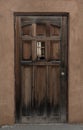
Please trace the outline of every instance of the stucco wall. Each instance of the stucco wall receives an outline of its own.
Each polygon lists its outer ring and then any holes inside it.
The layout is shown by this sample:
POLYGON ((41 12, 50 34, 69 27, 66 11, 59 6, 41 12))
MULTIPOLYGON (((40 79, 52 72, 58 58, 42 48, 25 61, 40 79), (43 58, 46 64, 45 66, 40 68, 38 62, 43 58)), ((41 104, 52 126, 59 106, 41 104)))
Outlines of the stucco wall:
POLYGON ((68 50, 69 54, 68 57, 69 61, 69 65, 68 92, 68 122, 72 123, 73 122, 83 122, 83 79, 82 81, 83 75, 83 66, 82 68, 83 58, 82 59, 83 52, 82 50, 83 48, 83 1, 81 0, 33 0, 35 1, 29 0, 0 0, 0 124, 13 124, 15 121, 15 103, 14 99, 15 95, 15 84, 14 65, 14 24, 13 13, 16 12, 69 12, 70 16, 69 17, 69 46, 68 50))

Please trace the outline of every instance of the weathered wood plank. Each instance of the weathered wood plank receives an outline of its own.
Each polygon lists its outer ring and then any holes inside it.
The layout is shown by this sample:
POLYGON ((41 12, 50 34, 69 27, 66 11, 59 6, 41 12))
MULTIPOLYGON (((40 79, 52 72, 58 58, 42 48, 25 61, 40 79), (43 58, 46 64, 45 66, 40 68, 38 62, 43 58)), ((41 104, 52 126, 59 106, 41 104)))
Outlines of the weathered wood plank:
POLYGON ((31 37, 33 36, 24 35, 23 37, 22 35, 22 40, 26 40, 24 41, 29 40, 29 41, 32 40, 51 40, 60 41, 61 40, 59 36, 52 36, 48 37, 44 36, 35 36, 31 37))
POLYGON ((53 59, 60 59, 60 42, 51 41, 50 45, 51 43, 50 48, 50 58, 53 59))
POLYGON ((31 60, 32 56, 32 45, 31 41, 27 41, 23 42, 23 59, 26 60, 31 60))
POLYGON ((60 73, 60 67, 55 65, 56 66, 52 66, 48 67, 48 76, 49 74, 48 79, 49 77, 48 82, 48 91, 47 89, 48 96, 47 94, 48 100, 49 108, 47 108, 47 109, 49 113, 53 111, 55 115, 56 112, 58 115, 58 111, 57 107, 59 106, 60 102, 60 79, 59 81, 60 73))
POLYGON ((22 103, 22 113, 25 117, 26 116, 30 115, 31 107, 31 93, 32 83, 32 79, 31 81, 32 77, 32 68, 30 67, 26 67, 22 68, 24 69, 22 72, 22 91, 23 89, 22 98, 23 98, 22 101, 23 105, 22 103))
POLYGON ((35 101, 36 111, 37 109, 38 113, 43 114, 43 113, 45 109, 45 105, 46 91, 46 84, 47 86, 46 81, 46 67, 41 66, 37 66, 35 70, 35 101))
POLYGON ((22 35, 26 35, 31 36, 32 35, 32 31, 31 24, 26 25, 22 26, 22 35))

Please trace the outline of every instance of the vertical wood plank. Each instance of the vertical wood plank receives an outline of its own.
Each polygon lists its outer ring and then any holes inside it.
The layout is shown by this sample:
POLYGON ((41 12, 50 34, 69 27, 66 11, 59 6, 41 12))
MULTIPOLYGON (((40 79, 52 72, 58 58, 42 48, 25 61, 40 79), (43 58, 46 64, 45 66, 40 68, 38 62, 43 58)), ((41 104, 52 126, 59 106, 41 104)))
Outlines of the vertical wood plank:
POLYGON ((68 55, 67 50, 67 28, 68 30, 67 23, 67 16, 63 16, 62 19, 62 27, 61 31, 62 29, 61 36, 62 37, 61 41, 62 45, 61 43, 61 55, 62 53, 61 58, 61 72, 62 74, 63 71, 64 75, 61 74, 61 119, 63 122, 66 122, 67 116, 67 63, 68 65, 67 60, 67 53, 68 55))
POLYGON ((32 77, 32 68, 30 67, 24 67, 24 70, 22 72, 22 84, 23 96, 22 94, 23 101, 22 108, 23 106, 22 113, 22 114, 26 116, 30 114, 31 108, 31 93, 32 83, 32 79, 31 81, 32 77))
POLYGON ((51 45, 50 52, 51 59, 60 59, 60 42, 59 41, 55 42, 57 41, 52 41, 50 47, 51 45))
POLYGON ((60 102, 60 77, 59 79, 60 75, 60 67, 58 66, 50 66, 48 69, 49 76, 48 83, 49 84, 48 87, 48 97, 49 109, 48 109, 50 113, 53 109, 54 112, 58 113, 58 109, 57 111, 55 111, 58 106, 59 106, 60 102))
POLYGON ((21 31, 21 28, 20 17, 17 17, 16 15, 15 20, 15 81, 16 79, 15 86, 15 91, 16 95, 15 93, 15 98, 16 104, 15 102, 16 110, 16 118, 19 119, 20 119, 21 111, 21 89, 20 84, 21 86, 20 81, 20 77, 21 73, 20 68, 20 50, 19 52, 20 47, 20 43, 21 39, 20 40, 21 33, 20 35, 21 31))
MULTIPOLYGON (((34 40, 33 42, 32 40, 32 60, 35 61, 37 56, 37 47, 36 42, 38 42, 34 40)), ((33 29, 32 33, 32 36, 36 36, 36 23, 33 23, 32 26, 32 31, 33 29)))
POLYGON ((32 83, 31 96, 31 112, 34 113, 35 105, 34 101, 35 97, 35 82, 34 84, 35 80, 35 66, 32 66, 32 83))
POLYGON ((35 72, 36 76, 35 74, 35 101, 36 109, 38 112, 39 113, 43 114, 43 113, 45 109, 45 104, 46 90, 46 67, 41 66, 37 66, 35 72))
POLYGON ((50 60, 50 41, 48 39, 46 43, 47 49, 46 47, 47 51, 46 49, 47 56, 47 60, 50 60))
POLYGON ((33 23, 32 26, 32 36, 36 36, 36 23, 33 23))
POLYGON ((27 41, 23 43, 23 59, 26 60, 31 60, 32 56, 32 45, 31 41, 27 41))

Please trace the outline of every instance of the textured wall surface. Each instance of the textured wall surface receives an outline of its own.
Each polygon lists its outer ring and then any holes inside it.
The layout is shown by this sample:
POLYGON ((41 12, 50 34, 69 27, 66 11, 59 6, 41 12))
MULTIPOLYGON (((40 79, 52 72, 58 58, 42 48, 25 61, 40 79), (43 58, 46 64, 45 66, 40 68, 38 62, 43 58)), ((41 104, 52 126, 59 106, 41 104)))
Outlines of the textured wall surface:
POLYGON ((69 17, 69 49, 68 53, 69 53, 68 57, 69 61, 69 69, 68 88, 68 122, 73 123, 77 122, 81 122, 83 123, 83 77, 83 69, 82 65, 83 61, 82 55, 83 56, 83 30, 83 1, 81 0, 33 0, 35 1, 29 0, 0 0, 0 124, 13 124, 15 121, 15 103, 14 99, 15 95, 15 84, 14 65, 14 17, 13 13, 16 12, 69 12, 70 16, 69 17))

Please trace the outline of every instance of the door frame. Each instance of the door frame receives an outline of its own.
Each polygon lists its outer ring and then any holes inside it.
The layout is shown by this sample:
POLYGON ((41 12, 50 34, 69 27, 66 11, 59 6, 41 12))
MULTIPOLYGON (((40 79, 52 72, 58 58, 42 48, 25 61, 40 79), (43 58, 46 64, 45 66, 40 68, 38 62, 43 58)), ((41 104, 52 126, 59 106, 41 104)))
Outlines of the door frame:
POLYGON ((65 59, 66 73, 66 77, 62 79, 61 77, 60 80, 63 86, 64 84, 64 79, 65 81, 65 87, 63 91, 62 90, 61 98, 62 102, 63 102, 65 103, 61 104, 62 109, 61 114, 61 121, 59 122, 67 122, 68 120, 68 25, 69 17, 69 13, 65 12, 64 13, 60 12, 54 13, 56 12, 42 12, 44 13, 40 12, 28 12, 30 13, 24 12, 14 12, 14 44, 15 42, 14 49, 14 61, 15 65, 14 63, 15 80, 15 114, 16 122, 20 122, 19 123, 21 122, 21 118, 19 117, 21 117, 20 113, 21 109, 20 110, 21 102, 21 96, 22 98, 21 91, 21 83, 19 81, 21 80, 20 73, 21 69, 20 68, 19 50, 19 47, 18 42, 20 42, 20 35, 19 37, 20 31, 19 24, 17 24, 21 22, 19 21, 18 17, 25 16, 61 16, 66 17, 66 25, 64 30, 63 28, 64 33, 63 31, 63 36, 62 43, 64 42, 66 46, 65 47, 65 51, 66 55, 65 59), (62 105, 65 104, 66 109, 64 111, 63 108, 64 106, 62 105), (65 97, 63 94, 64 90, 65 92, 65 97))

